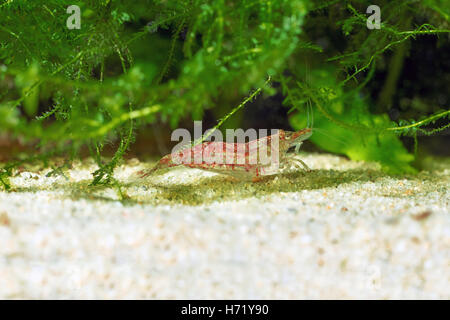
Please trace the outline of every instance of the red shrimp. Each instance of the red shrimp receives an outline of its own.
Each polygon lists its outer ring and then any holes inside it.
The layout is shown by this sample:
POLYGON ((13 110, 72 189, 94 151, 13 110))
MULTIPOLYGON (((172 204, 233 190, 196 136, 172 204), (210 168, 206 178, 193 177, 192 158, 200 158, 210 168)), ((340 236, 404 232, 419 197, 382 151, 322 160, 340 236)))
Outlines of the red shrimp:
POLYGON ((169 168, 177 166, 181 166, 199 169, 232 176, 240 180, 247 180, 258 181, 264 176, 274 175, 279 173, 290 164, 297 166, 299 164, 308 171, 310 170, 306 164, 301 160, 288 155, 287 152, 291 147, 295 147, 295 152, 298 152, 302 143, 312 135, 312 128, 307 128, 296 132, 280 130, 275 134, 245 143, 205 142, 164 156, 152 169, 145 173, 143 173, 141 177, 149 176, 159 169, 169 168), (257 155, 266 152, 269 161, 263 161, 257 155))

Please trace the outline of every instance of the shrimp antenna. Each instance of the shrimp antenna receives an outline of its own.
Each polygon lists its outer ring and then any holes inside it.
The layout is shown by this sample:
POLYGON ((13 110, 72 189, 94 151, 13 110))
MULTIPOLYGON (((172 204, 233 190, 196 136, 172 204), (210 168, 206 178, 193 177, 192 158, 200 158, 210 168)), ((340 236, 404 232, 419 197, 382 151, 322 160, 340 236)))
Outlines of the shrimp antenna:
POLYGON ((314 116, 312 104, 311 100, 309 98, 308 103, 308 127, 312 129, 314 128, 314 116))
POLYGON ((306 108, 307 122, 306 127, 309 128, 310 128, 310 115, 309 104, 308 102, 310 101, 306 101, 306 106, 305 110, 306 108))
MULTIPOLYGON (((314 121, 312 103, 310 98, 309 98, 306 103, 307 119, 307 128, 313 129, 314 121)), ((310 77, 309 66, 307 57, 305 57, 305 83, 308 87, 309 85, 310 77)))
POLYGON ((315 128, 314 127, 313 132, 318 132, 318 133, 323 135, 332 140, 342 145, 343 146, 348 144, 348 140, 340 139, 335 136, 328 133, 327 132, 329 130, 315 128))

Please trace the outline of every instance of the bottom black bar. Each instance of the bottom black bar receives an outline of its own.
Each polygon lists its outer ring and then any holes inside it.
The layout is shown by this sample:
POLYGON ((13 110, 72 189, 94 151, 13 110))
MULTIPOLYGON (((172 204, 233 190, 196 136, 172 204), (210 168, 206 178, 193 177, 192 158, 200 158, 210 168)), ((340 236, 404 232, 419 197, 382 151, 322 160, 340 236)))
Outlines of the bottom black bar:
POLYGON ((98 315, 103 317, 108 316, 145 319, 268 319, 298 319, 316 317, 327 317, 334 318, 338 316, 364 318, 369 315, 373 317, 384 317, 388 314, 392 317, 392 311, 396 308, 403 317, 409 314, 417 317, 422 313, 429 316, 431 310, 437 311, 435 301, 432 307, 424 305, 424 301, 350 301, 288 300, 176 300, 170 301, 164 300, 128 301, 47 301, 0 301, 0 310, 6 312, 9 306, 15 317, 31 312, 39 314, 45 314, 46 317, 54 315, 59 317, 67 315, 74 317, 82 317, 98 315))

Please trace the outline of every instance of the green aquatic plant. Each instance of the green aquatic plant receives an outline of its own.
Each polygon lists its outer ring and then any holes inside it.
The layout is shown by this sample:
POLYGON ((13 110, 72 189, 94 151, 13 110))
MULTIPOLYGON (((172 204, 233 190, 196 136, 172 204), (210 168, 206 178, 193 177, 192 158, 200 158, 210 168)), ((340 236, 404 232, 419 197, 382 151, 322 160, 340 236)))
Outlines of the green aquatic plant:
MULTIPOLYGON (((48 0, 44 1, 7 0, 0 3, 0 131, 29 145, 36 145, 36 152, 42 159, 49 155, 63 155, 72 159, 87 149, 98 163, 99 169, 93 173, 92 185, 117 184, 112 175, 141 129, 156 122, 166 122, 174 129, 183 118, 201 119, 208 109, 222 110, 225 121, 248 101, 239 104, 253 89, 268 96, 284 92, 286 105, 300 112, 289 120, 294 127, 303 125, 305 105, 314 106, 317 127, 325 133, 347 143, 345 147, 334 147, 315 134, 312 141, 325 150, 347 154, 350 158, 379 161, 388 171, 411 172, 414 156, 407 151, 398 139, 399 135, 435 134, 449 125, 444 124, 437 128, 425 129, 433 121, 445 119, 449 114, 432 109, 426 110, 413 121, 392 123, 385 114, 392 105, 402 63, 408 52, 408 43, 419 37, 440 37, 448 40, 449 10, 439 1, 381 1, 382 25, 380 30, 368 30, 366 25, 368 1, 248 0, 233 1, 215 0, 126 1, 120 0, 85 1, 48 0), (374 91, 370 87, 380 65, 392 50, 396 54, 378 102, 362 96, 374 91), (80 7, 80 29, 68 29, 67 20, 74 13, 66 13, 71 4, 80 7), (105 147, 113 144, 118 147, 111 159, 103 158, 105 147), (271 88, 263 85, 270 76, 274 84, 271 88), (334 41, 322 42, 326 37, 345 37, 334 41), (416 26, 414 18, 423 22, 416 26)), ((16 161, 0 167, 0 186, 9 187, 8 179, 16 165, 16 161)), ((19 161, 35 160, 35 153, 19 161)))
MULTIPOLYGON (((413 173, 417 170, 410 165, 415 156, 408 152, 399 139, 401 135, 413 137, 417 143, 417 134, 431 135, 448 128, 449 124, 433 129, 428 130, 422 128, 438 119, 449 118, 450 110, 442 111, 418 121, 402 121, 398 123, 391 121, 386 114, 373 114, 369 112, 368 104, 356 91, 343 93, 343 89, 336 84, 334 78, 329 76, 330 70, 315 70, 311 77, 315 78, 311 83, 320 85, 314 89, 302 83, 298 82, 290 87, 291 79, 283 79, 282 83, 287 95, 286 103, 294 106, 291 110, 304 110, 310 102, 314 105, 318 111, 313 118, 317 133, 312 136, 310 140, 325 150, 340 154, 344 154, 354 160, 378 161, 384 169, 391 173, 413 173)), ((301 112, 289 118, 291 125, 297 129, 307 127, 307 120, 301 112)))
MULTIPOLYGON (((434 112, 420 115, 418 119, 392 121, 386 113, 392 106, 394 94, 396 89, 400 71, 406 54, 404 44, 407 40, 422 36, 448 34, 450 30, 437 28, 426 22, 412 30, 401 30, 406 27, 410 28, 413 15, 418 15, 419 7, 413 7, 413 2, 403 1, 392 1, 383 5, 384 11, 391 13, 383 21, 380 29, 373 32, 361 27, 366 26, 367 16, 357 11, 350 2, 346 2, 346 9, 352 15, 341 20, 336 24, 342 26, 342 32, 347 36, 353 33, 345 53, 326 58, 326 64, 311 57, 312 63, 316 63, 309 72, 305 72, 308 66, 305 62, 291 68, 295 70, 290 77, 281 76, 283 91, 286 97, 285 104, 300 112, 290 118, 290 123, 296 130, 306 126, 305 111, 310 104, 316 106, 315 124, 318 129, 310 140, 325 150, 346 155, 355 160, 379 161, 383 169, 391 173, 413 173, 417 170, 411 165, 417 155, 418 135, 430 135, 441 132, 450 127, 448 120, 450 113, 449 109, 430 107, 434 112), (378 102, 367 96, 368 91, 366 87, 373 79, 377 66, 376 62, 385 60, 384 54, 394 50, 385 84, 380 92, 378 102), (414 154, 409 153, 399 139, 400 135, 414 138, 414 154), (427 130, 426 126, 433 124, 439 119, 447 122, 427 130)), ((430 8, 442 15, 436 21, 448 27, 448 16, 440 10, 437 2, 427 1, 422 8, 430 8)))

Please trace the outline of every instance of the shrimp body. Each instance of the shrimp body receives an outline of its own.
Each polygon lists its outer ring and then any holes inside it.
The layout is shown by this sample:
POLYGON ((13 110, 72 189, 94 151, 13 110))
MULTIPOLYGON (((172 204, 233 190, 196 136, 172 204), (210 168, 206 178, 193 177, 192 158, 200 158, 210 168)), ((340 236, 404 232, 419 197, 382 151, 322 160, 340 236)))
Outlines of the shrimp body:
MULTIPOLYGON (((308 128, 295 132, 280 130, 275 134, 258 139, 245 143, 209 142, 204 142, 195 146, 171 153, 161 158, 155 166, 148 172, 141 176, 144 177, 152 174, 157 170, 179 166, 200 169, 232 176, 241 180, 258 180, 260 177, 278 174, 281 168, 285 167, 288 161, 287 152, 290 147, 295 146, 297 152, 303 140, 306 140, 311 134, 311 129, 308 128)), ((300 160, 304 166, 307 166, 300 160)))

